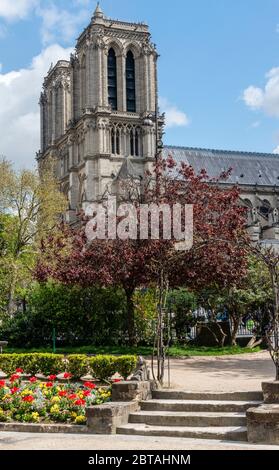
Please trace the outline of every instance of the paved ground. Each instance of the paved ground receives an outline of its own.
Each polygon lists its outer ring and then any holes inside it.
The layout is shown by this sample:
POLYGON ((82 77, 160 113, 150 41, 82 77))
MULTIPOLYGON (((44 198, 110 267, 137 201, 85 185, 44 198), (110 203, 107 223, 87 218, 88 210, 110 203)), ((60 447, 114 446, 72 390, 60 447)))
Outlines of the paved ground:
MULTIPOLYGON (((0 432, 0 450, 32 450, 57 449, 112 450, 173 450, 177 449, 188 450, 202 449, 217 450, 235 450, 274 449, 279 450, 279 446, 264 446, 241 443, 194 439, 139 436, 113 436, 46 434, 0 432)), ((171 387, 194 391, 238 391, 261 390, 261 381, 274 378, 274 367, 268 353, 264 352, 233 356, 201 357, 171 360, 171 387)))
POLYGON ((181 359, 171 359, 171 388, 185 389, 191 391, 246 391, 261 390, 261 381, 274 379, 275 369, 272 361, 268 352, 263 352, 229 356, 203 357, 197 357, 181 359))
POLYGON ((0 435, 0 451, 3 450, 216 450, 254 450, 273 449, 279 450, 279 446, 272 446, 250 445, 244 443, 220 442, 222 441, 161 437, 127 436, 112 435, 114 436, 101 435, 51 434, 20 433, 8 432, 2 432, 0 435))

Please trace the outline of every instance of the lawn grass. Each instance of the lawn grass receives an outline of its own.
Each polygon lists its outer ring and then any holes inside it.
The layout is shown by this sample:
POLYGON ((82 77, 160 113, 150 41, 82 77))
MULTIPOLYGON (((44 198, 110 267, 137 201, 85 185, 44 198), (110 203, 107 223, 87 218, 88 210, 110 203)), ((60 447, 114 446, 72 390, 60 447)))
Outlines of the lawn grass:
MULTIPOLYGON (((214 347, 183 346, 182 346, 177 345, 171 347, 168 354, 172 357, 208 356, 234 355, 255 352, 262 350, 258 347, 253 349, 236 346, 232 347, 228 346, 222 348, 214 347)), ((152 356, 152 347, 144 346, 133 347, 125 346, 82 346, 80 347, 59 347, 56 349, 56 353, 65 354, 115 354, 120 355, 133 354, 145 356, 152 356)), ((4 353, 30 353, 39 352, 52 353, 52 348, 48 348, 35 348, 31 349, 9 348, 5 348, 4 353)))

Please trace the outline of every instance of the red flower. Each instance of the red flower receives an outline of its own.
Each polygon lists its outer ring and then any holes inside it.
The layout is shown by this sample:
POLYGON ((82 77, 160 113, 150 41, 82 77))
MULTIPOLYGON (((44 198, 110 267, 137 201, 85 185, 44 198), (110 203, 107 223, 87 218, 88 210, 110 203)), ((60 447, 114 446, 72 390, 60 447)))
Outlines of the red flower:
POLYGON ((51 381, 55 381, 57 377, 56 375, 51 375, 47 378, 51 381))
POLYGON ((51 382, 47 382, 46 385, 46 387, 50 388, 53 387, 53 383, 51 382))
POLYGON ((82 399, 79 399, 77 400, 73 403, 77 406, 82 406, 86 404, 86 401, 82 399))
POLYGON ((38 382, 37 381, 37 378, 35 377, 31 377, 29 380, 29 382, 34 383, 38 382))
POLYGON ((65 397, 67 395, 67 391, 62 391, 64 390, 60 391, 59 392, 59 396, 61 397, 65 397))
POLYGON ((32 403, 34 401, 34 397, 30 395, 28 395, 24 397, 21 399, 25 402, 32 403))
POLYGON ((64 373, 64 378, 67 379, 71 378, 72 376, 72 374, 70 373, 66 373, 68 372, 64 373))
POLYGON ((20 376, 16 374, 13 374, 10 378, 10 382, 13 382, 20 379, 20 376))
POLYGON ((19 389, 18 387, 14 387, 10 389, 10 391, 12 395, 16 393, 19 389))
POLYGON ((114 379, 113 382, 116 383, 117 383, 121 382, 121 379, 114 379))
POLYGON ((75 400, 77 398, 77 394, 71 394, 67 397, 71 400, 75 400))
POLYGON ((86 397, 90 396, 91 394, 90 390, 86 390, 84 391, 83 392, 83 396, 86 397))
POLYGON ((1 380, 0 383, 0 388, 3 388, 5 385, 5 380, 1 380))
POLYGON ((23 373, 23 369, 19 368, 17 368, 16 371, 18 373, 23 373))
POLYGON ((90 389, 95 389, 96 387, 96 385, 94 383, 90 382, 86 382, 85 381, 84 386, 90 389))

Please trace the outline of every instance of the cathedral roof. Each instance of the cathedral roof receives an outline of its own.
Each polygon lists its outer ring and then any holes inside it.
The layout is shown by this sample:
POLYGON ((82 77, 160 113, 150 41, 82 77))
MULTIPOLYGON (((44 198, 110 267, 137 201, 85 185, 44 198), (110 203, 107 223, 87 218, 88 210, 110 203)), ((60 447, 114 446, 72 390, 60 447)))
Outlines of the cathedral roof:
POLYGON ((215 150, 185 147, 166 146, 163 152, 164 156, 172 155, 177 162, 184 162, 192 166, 196 172, 205 169, 210 177, 215 177, 232 167, 232 173, 226 182, 230 184, 268 186, 279 186, 279 155, 275 154, 233 151, 215 150))
POLYGON ((125 158, 119 171, 116 177, 116 179, 122 179, 122 180, 131 178, 132 177, 136 177, 137 175, 136 171, 130 159, 128 157, 126 158, 125 158))

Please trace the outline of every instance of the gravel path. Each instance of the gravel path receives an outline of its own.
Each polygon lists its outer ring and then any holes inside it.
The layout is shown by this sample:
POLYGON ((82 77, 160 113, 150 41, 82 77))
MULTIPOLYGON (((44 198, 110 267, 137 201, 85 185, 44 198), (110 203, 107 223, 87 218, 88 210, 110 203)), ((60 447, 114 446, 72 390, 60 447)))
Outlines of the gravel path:
MULTIPOLYGON (((264 380, 273 380, 275 375, 275 368, 268 352, 262 351, 262 352, 230 356, 202 357, 196 357, 181 359, 171 359, 171 388, 176 388, 191 391, 252 391, 261 390, 261 382, 264 380)), ((167 370, 165 380, 167 381, 167 370)))

